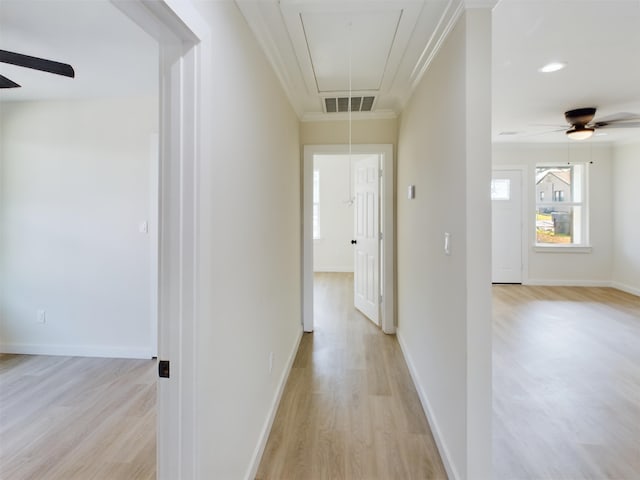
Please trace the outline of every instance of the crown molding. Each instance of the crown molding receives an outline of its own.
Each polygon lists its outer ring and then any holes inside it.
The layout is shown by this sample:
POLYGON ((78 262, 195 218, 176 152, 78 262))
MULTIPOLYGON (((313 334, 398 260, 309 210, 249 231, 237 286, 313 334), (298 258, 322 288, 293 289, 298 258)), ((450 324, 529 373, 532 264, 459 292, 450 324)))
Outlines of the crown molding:
POLYGON ((411 95, 422 79, 425 73, 442 46, 445 40, 461 16, 464 10, 464 5, 454 0, 450 0, 427 44, 424 48, 409 77, 410 85, 409 91, 402 103, 403 108, 406 101, 411 95))
MULTIPOLYGON (((349 112, 333 113, 310 112, 302 115, 302 122, 312 122, 345 121, 349 121, 349 112)), ((379 110, 374 112, 351 112, 351 120, 355 121, 360 120, 385 120, 397 118, 397 114, 391 110, 379 110)))
POLYGON ((492 9, 502 0, 463 0, 464 5, 465 9, 492 9))
POLYGON ((290 104, 300 119, 305 112, 299 99, 299 91, 305 87, 301 83, 301 79, 293 79, 284 57, 285 53, 282 48, 283 43, 276 40, 271 32, 286 31, 278 3, 274 1, 254 2, 243 0, 236 0, 236 4, 250 27, 280 82, 290 104))

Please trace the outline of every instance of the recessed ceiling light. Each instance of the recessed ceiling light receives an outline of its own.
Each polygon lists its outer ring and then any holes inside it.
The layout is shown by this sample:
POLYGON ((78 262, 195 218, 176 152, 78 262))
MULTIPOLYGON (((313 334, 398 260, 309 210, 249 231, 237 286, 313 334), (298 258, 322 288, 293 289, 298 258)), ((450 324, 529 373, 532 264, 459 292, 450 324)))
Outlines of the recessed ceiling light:
POLYGON ((545 65, 538 70, 540 72, 545 73, 549 73, 558 71, 563 69, 567 66, 567 62, 552 62, 545 65))

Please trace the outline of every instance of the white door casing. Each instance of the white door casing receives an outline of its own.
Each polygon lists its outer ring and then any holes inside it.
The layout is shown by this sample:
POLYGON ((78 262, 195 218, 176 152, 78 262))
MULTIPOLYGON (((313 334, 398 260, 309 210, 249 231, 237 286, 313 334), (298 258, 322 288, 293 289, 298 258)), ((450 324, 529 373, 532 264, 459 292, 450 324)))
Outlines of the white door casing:
POLYGON ((158 334, 158 359, 170 361, 170 378, 160 378, 157 384, 157 476, 158 480, 195 478, 197 465, 195 376, 196 372, 196 324, 198 277, 198 160, 203 146, 200 134, 200 105, 204 95, 199 86, 203 77, 200 61, 203 45, 207 43, 209 33, 208 26, 190 3, 177 0, 138 1, 124 0, 110 0, 127 16, 158 41, 160 48, 160 143, 159 187, 158 334))
POLYGON ((503 169, 494 169, 492 176, 492 283, 522 283, 523 273, 523 250, 522 246, 523 236, 522 227, 523 223, 522 212, 522 174, 521 170, 503 169))
POLYGON ((379 281, 380 277, 380 244, 379 211, 380 171, 378 154, 356 160, 354 164, 354 241, 354 306, 377 325, 379 325, 380 295, 379 281))
MULTIPOLYGON (((389 144, 352 144, 352 155, 379 155, 382 178, 380 186, 380 219, 379 228, 383 236, 380 242, 380 268, 379 289, 383 293, 380 311, 380 325, 383 332, 390 334, 395 333, 395 247, 394 238, 395 232, 394 199, 394 171, 393 146, 389 144)), ((304 145, 302 192, 303 196, 302 249, 303 258, 302 267, 303 286, 302 291, 302 321, 305 332, 313 332, 313 163, 314 155, 343 155, 349 152, 349 145, 304 145)))

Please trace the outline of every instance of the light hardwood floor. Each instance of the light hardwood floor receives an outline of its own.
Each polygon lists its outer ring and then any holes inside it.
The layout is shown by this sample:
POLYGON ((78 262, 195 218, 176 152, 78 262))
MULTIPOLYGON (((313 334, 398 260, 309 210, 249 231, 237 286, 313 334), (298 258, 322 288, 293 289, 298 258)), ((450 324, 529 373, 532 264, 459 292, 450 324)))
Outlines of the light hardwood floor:
POLYGON ((640 480, 640 298, 607 288, 494 286, 493 386, 494 396, 494 474, 498 479, 567 479, 640 480))
MULTIPOLYGON (((494 333, 493 356, 494 404, 494 472, 497 479, 516 480, 640 479, 640 298, 611 289, 591 288, 494 286, 494 333)), ((316 332, 304 335, 257 476, 258 480, 375 479, 447 478, 395 337, 387 336, 352 308, 352 276, 341 274, 319 274, 316 286, 316 332)), ((156 362, 152 361, 9 355, 0 355, 0 480, 127 480, 155 478, 155 402, 156 362)))
POLYGON ((155 480, 156 458, 156 362, 152 360, 128 360, 93 358, 11 355, 0 354, 0 480, 155 480))
POLYGON ((377 479, 443 479, 446 475, 427 422, 395 336, 386 335, 353 308, 353 276, 349 274, 316 274, 314 290, 315 300, 315 332, 304 335, 280 404, 258 473, 257 478, 266 480, 377 479))

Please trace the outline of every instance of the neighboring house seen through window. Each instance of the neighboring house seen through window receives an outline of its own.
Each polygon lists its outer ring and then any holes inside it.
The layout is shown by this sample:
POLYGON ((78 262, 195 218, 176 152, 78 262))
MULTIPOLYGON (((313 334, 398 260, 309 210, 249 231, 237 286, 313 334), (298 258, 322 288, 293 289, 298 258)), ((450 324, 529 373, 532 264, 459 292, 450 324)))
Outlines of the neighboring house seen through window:
POLYGON ((588 234, 587 230, 586 165, 580 164, 565 166, 536 166, 536 245, 567 245, 582 246, 587 244, 588 234))

